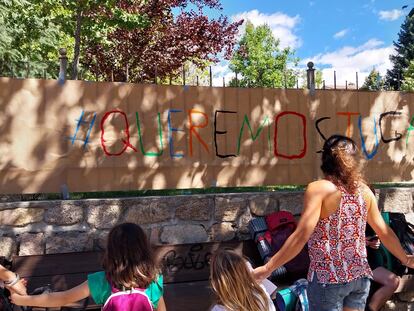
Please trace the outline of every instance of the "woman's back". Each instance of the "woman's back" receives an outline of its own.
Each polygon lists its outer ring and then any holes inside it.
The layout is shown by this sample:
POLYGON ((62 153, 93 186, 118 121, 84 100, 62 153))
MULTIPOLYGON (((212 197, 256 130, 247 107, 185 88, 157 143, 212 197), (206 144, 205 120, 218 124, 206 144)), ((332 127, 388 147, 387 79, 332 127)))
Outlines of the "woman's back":
POLYGON ((326 180, 320 182, 321 191, 326 191, 327 195, 323 201, 322 205, 320 218, 308 242, 311 262, 308 276, 309 282, 313 279, 315 272, 319 282, 324 283, 346 283, 358 278, 372 275, 371 271, 368 265, 365 244, 365 230, 368 208, 362 193, 363 186, 358 188, 355 193, 350 193, 342 186, 336 186, 331 182, 326 180))

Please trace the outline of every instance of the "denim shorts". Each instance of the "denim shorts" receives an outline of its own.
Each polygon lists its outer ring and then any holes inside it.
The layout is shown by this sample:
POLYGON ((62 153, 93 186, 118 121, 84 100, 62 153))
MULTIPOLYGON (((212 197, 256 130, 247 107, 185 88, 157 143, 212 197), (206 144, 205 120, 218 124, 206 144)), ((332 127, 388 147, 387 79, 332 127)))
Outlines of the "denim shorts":
POLYGON ((370 279, 367 277, 363 277, 352 281, 348 283, 336 284, 326 284, 318 283, 315 272, 312 282, 309 283, 308 292, 308 298, 310 306, 310 311, 342 311, 344 307, 363 311, 365 307, 370 288, 370 279))

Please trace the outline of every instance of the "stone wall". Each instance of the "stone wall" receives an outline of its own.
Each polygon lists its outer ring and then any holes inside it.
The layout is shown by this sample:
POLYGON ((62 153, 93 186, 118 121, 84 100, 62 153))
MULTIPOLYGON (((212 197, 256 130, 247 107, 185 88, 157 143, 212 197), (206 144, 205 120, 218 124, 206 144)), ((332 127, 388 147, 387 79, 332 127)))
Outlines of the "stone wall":
MULTIPOLYGON (((303 202, 303 192, 287 192, 240 193, 234 194, 187 195, 165 197, 142 197, 134 198, 45 201, 7 202, 0 203, 0 256, 44 254, 78 251, 97 250, 104 248, 104 239, 108 232, 115 224, 128 221, 138 223, 143 227, 154 244, 173 244, 215 241, 224 241, 249 238, 247 224, 253 216, 262 216, 271 212, 281 210, 288 210, 295 214, 300 214, 303 202)), ((404 212, 409 220, 414 222, 413 204, 414 188, 389 188, 378 190, 377 194, 379 205, 382 210, 404 212)))

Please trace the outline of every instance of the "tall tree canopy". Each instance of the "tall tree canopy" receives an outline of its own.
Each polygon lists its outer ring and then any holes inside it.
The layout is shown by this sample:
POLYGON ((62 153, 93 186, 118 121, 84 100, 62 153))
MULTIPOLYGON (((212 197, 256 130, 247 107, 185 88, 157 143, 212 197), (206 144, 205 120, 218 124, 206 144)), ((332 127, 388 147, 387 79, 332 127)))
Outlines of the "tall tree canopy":
POLYGON ((398 80, 403 78, 403 73, 408 67, 411 61, 414 60, 414 8, 407 16, 403 24, 399 33, 397 42, 394 41, 394 46, 397 54, 389 56, 393 65, 392 69, 387 71, 386 81, 392 88, 397 89, 399 84, 398 80))
POLYGON ((0 27, 0 59, 6 59, 8 55, 1 54, 2 48, 6 43, 14 48, 15 59, 30 61, 57 59, 57 47, 66 47, 72 64, 70 70, 75 78, 77 74, 77 66, 80 61, 85 72, 101 80, 111 80, 113 76, 118 81, 126 81, 126 68, 129 67, 129 81, 152 80, 156 72, 159 78, 177 74, 184 63, 190 61, 202 65, 209 61, 214 61, 217 54, 223 50, 228 57, 232 49, 240 22, 231 23, 222 15, 216 19, 210 19, 203 12, 204 8, 220 10, 221 8, 219 0, 37 0, 0 0, 0 7, 6 2, 11 9, 5 14, 0 14, 0 22, 3 15, 7 15, 7 24, 4 29, 0 27), (1 38, 3 32, 9 35, 1 38))
POLYGON ((378 90, 376 91, 383 89, 384 85, 384 80, 382 76, 380 75, 379 71, 374 68, 373 68, 369 74, 366 78, 363 85, 362 84, 361 90, 378 90))
POLYGON ((268 25, 263 25, 256 27, 248 21, 246 25, 246 30, 239 42, 236 51, 233 56, 230 63, 230 67, 232 71, 239 74, 238 81, 232 80, 231 85, 235 85, 236 83, 240 86, 245 87, 249 85, 253 87, 294 87, 296 84, 295 70, 287 68, 289 63, 296 65, 299 59, 293 57, 295 53, 289 48, 280 49, 279 40, 274 37, 272 31, 268 25))

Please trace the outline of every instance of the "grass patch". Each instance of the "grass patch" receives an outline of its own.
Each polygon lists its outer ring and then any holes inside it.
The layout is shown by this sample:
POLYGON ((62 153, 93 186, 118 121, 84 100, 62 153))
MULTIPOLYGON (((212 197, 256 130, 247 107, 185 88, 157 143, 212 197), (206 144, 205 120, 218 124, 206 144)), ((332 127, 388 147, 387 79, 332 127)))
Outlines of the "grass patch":
MULTIPOLYGON (((305 189, 306 185, 277 185, 273 186, 249 187, 219 187, 203 188, 181 189, 144 190, 126 191, 113 191, 91 192, 70 192, 70 200, 91 199, 113 198, 134 197, 157 196, 195 195, 200 194, 215 194, 238 193, 266 192, 289 191, 301 191, 305 189)), ((0 195, 0 202, 21 201, 57 200, 61 199, 61 193, 37 193, 34 194, 0 195)), ((398 188, 409 188, 414 187, 414 183, 375 183, 374 187, 379 189, 400 187, 398 188)))

